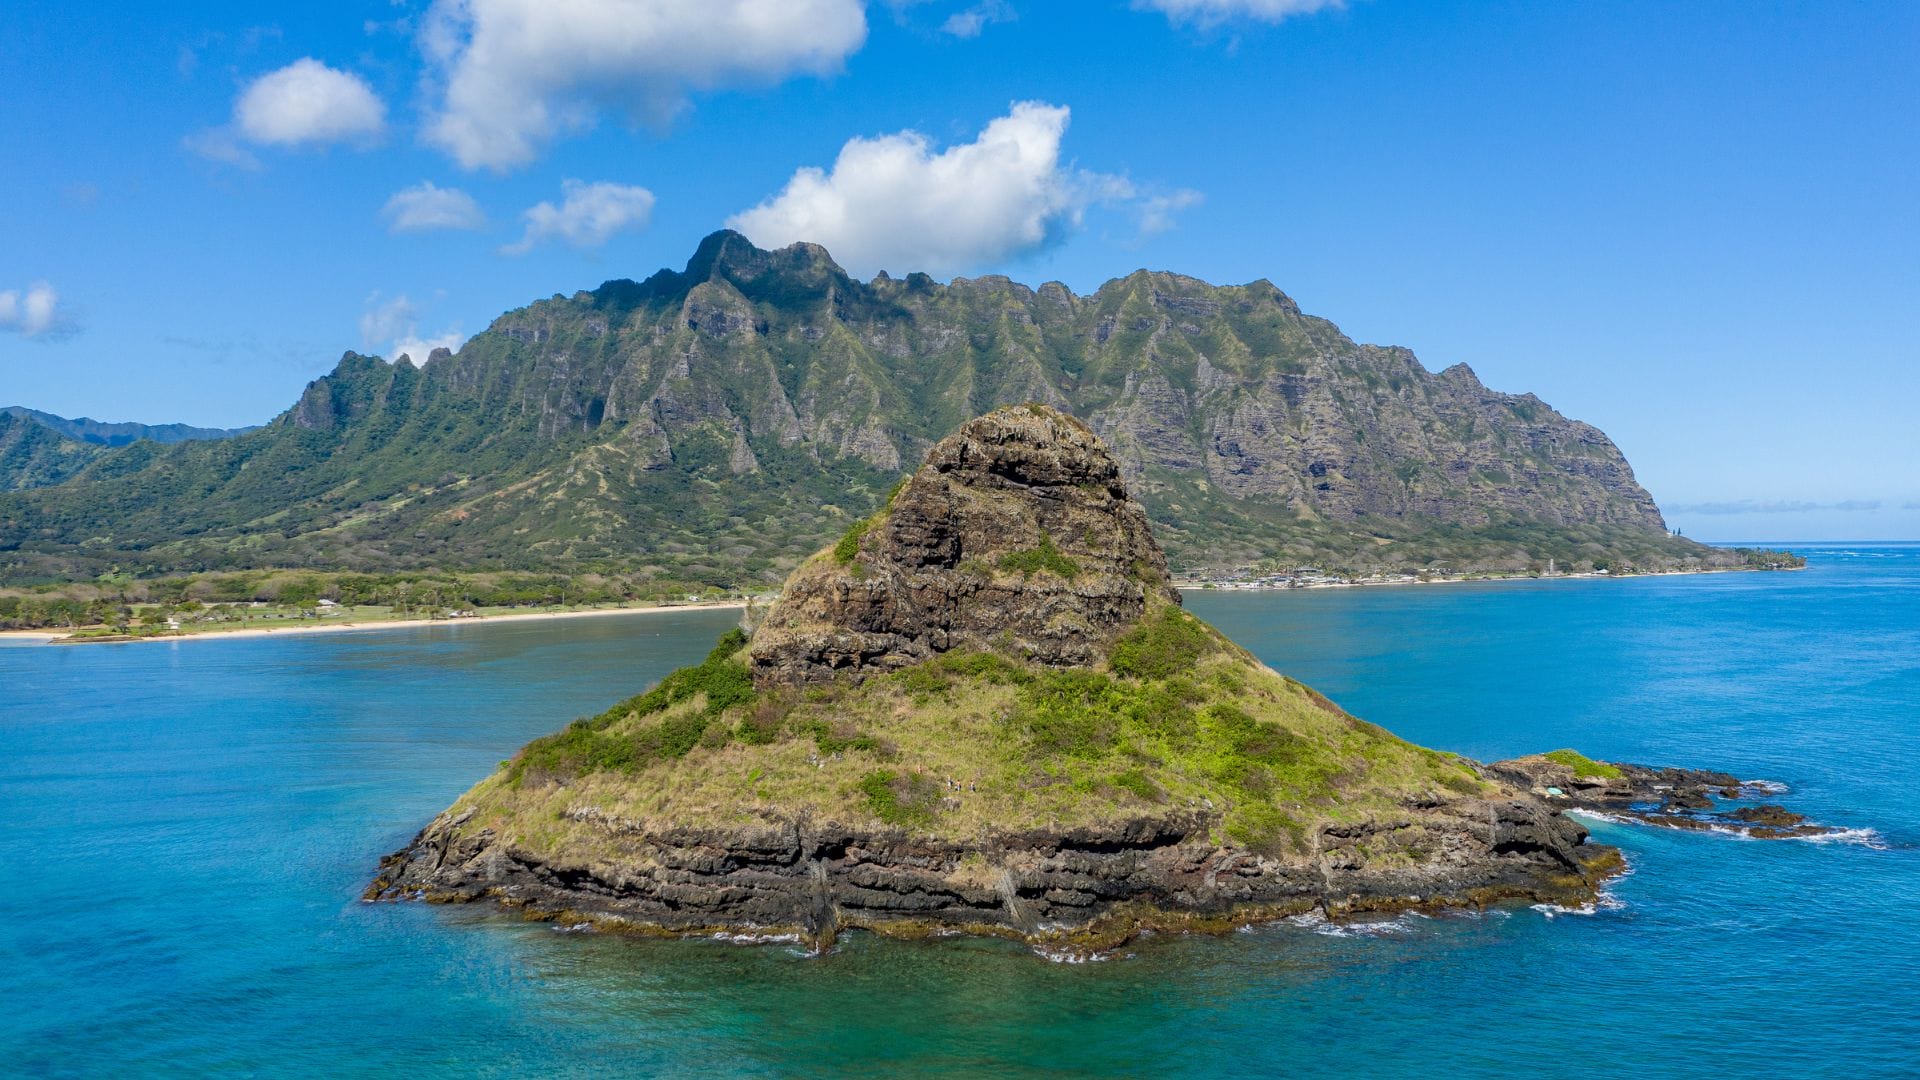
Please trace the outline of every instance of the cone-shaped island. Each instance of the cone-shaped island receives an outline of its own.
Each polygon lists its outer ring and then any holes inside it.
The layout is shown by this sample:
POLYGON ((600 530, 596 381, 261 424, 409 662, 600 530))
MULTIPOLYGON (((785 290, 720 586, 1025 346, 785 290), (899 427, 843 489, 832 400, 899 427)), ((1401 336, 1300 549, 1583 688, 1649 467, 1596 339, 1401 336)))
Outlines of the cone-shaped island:
POLYGON ((894 934, 989 932, 1079 951, 1111 946, 1145 927, 1209 929, 1318 909, 1334 914, 1521 900, 1581 904, 1621 861, 1523 778, 1405 742, 1270 669, 1181 608, 1162 554, 1109 453, 1084 423, 1046 406, 996 409, 939 443, 880 512, 798 567, 752 637, 730 632, 703 664, 677 671, 648 692, 528 745, 384 862, 368 897, 503 901, 537 915, 632 931, 801 933, 819 942, 850 926, 894 934))

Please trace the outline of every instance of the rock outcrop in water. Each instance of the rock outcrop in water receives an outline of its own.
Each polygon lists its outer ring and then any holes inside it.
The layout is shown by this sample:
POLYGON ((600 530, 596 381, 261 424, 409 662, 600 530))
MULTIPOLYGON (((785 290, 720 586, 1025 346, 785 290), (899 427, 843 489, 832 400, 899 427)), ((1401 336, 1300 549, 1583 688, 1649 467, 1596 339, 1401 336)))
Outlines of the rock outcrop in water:
POLYGON ((884 510, 802 565, 749 644, 739 633, 647 693, 527 746, 382 864, 368 898, 503 902, 539 916, 632 931, 797 933, 823 943, 850 926, 895 934, 994 933, 1079 952, 1110 946, 1146 927, 1213 929, 1317 909, 1332 915, 1520 900, 1581 904, 1620 863, 1514 765, 1497 770, 1403 742, 1258 662, 1179 607, 1159 549, 1101 442, 1073 418, 1042 405, 996 410, 941 442, 884 510))
POLYGON ((1760 800, 1779 795, 1780 786, 1764 781, 1744 781, 1728 772, 1593 761, 1569 749, 1493 763, 1485 771, 1555 805, 1666 828, 1737 833, 1755 839, 1787 839, 1829 836, 1844 831, 1835 827, 1808 822, 1805 816, 1760 800))

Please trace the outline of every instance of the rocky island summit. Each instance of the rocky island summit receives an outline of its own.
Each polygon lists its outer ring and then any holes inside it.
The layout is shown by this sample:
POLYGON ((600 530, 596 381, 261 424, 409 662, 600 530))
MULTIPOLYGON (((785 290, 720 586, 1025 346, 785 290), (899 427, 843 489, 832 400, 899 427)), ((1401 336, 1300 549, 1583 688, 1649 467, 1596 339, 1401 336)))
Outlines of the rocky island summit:
MULTIPOLYGON (((848 927, 898 935, 991 933, 1077 953, 1109 948, 1146 929, 1209 930, 1318 910, 1332 916, 1509 901, 1585 904, 1622 860, 1563 812, 1586 790, 1622 808, 1667 788, 1656 769, 1632 774, 1572 754, 1490 766, 1407 743, 1271 669, 1182 609, 1163 554, 1111 455, 1086 424, 1049 406, 998 408, 938 443, 879 511, 801 565, 751 635, 730 631, 702 664, 677 671, 647 692, 526 746, 382 863, 367 898, 502 902, 535 916, 629 932, 798 934, 822 946, 848 927)), ((1745 796, 1733 777, 1716 778, 1724 798, 1745 796)))

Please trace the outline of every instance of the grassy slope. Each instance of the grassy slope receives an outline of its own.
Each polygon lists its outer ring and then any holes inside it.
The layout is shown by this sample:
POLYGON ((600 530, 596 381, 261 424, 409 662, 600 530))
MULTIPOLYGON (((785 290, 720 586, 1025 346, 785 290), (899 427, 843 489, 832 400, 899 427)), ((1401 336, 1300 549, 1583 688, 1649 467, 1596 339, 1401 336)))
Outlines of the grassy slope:
POLYGON ((1267 669, 1198 620, 1170 605, 1149 614, 1100 670, 1041 670, 989 653, 954 654, 863 683, 756 694, 748 681, 738 637, 725 638, 705 664, 676 673, 655 690, 531 744, 455 804, 480 808, 466 828, 492 828, 508 842, 537 854, 592 861, 621 854, 606 828, 567 816, 582 808, 655 826, 753 824, 805 814, 854 826, 898 826, 960 840, 1004 830, 1075 826, 1210 806, 1222 812, 1226 836, 1263 852, 1298 850, 1317 823, 1393 814, 1410 797, 1485 793, 1491 790, 1456 758, 1415 746, 1350 716, 1310 689, 1267 669))

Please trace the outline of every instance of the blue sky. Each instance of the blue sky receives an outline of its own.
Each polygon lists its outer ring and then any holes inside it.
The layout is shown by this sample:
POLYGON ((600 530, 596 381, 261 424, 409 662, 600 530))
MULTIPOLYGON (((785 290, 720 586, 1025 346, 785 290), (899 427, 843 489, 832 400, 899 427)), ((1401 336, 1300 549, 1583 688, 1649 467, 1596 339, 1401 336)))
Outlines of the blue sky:
POLYGON ((731 221, 764 242, 816 238, 857 272, 999 273, 1086 290, 1143 265, 1230 283, 1265 277, 1360 340, 1411 346, 1431 370, 1465 360, 1495 389, 1530 392, 1612 434, 1674 522, 1699 538, 1920 538, 1920 4, 1408 2, 1404 0, 1116 0, 1110 3, 679 0, 376 2, 269 12, 253 4, 77 5, 15 0, 0 67, 0 401, 104 419, 232 425, 268 419, 349 348, 382 353, 459 339, 526 301, 683 264, 699 237, 731 221))

